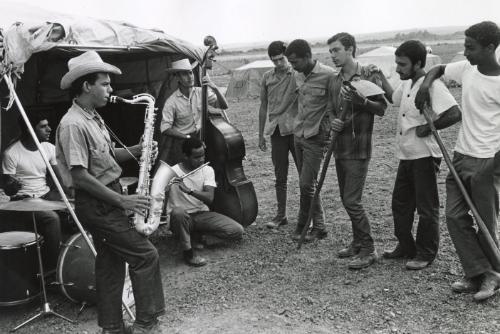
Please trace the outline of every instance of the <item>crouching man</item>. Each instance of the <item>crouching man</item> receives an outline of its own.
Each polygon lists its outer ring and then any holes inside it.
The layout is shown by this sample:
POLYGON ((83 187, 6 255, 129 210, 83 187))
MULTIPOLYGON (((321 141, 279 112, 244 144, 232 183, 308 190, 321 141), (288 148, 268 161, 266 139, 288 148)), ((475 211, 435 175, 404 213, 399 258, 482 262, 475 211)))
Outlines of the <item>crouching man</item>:
POLYGON ((219 239, 232 240, 242 239, 243 227, 232 219, 219 213, 210 211, 209 207, 214 199, 214 191, 216 187, 215 176, 213 168, 209 166, 204 166, 192 174, 183 178, 182 177, 200 167, 205 161, 205 150, 204 145, 198 138, 189 138, 182 143, 182 151, 184 155, 183 161, 172 167, 179 178, 175 178, 169 190, 169 196, 167 206, 167 212, 170 216, 171 231, 178 240, 183 251, 183 256, 186 263, 192 266, 202 266, 208 263, 205 259, 194 254, 191 239, 196 240, 205 235, 219 239))

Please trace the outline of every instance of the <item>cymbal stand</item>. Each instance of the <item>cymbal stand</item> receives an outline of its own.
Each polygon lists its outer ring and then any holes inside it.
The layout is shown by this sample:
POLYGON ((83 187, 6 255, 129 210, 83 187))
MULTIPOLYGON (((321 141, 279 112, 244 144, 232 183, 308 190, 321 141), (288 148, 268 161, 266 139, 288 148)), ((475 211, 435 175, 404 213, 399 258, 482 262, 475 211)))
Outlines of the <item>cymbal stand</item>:
POLYGON ((37 254, 39 267, 40 271, 39 276, 41 281, 43 297, 43 303, 42 310, 38 313, 24 322, 12 329, 11 332, 13 332, 35 320, 42 316, 53 315, 70 322, 75 324, 75 321, 68 318, 52 310, 48 301, 47 298, 45 283, 44 272, 41 253, 40 244, 37 229, 35 218, 35 212, 32 212, 33 223, 35 235, 35 239, 37 250, 37 254))

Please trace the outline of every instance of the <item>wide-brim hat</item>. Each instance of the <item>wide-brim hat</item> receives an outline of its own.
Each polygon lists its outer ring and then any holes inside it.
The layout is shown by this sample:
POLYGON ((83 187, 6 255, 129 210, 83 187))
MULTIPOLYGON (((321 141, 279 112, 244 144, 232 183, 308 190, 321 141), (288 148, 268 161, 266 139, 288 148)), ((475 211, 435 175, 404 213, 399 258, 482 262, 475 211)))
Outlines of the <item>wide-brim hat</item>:
POLYGON ((180 72, 185 71, 192 71, 192 69, 196 66, 192 66, 188 59, 186 58, 180 60, 172 62, 171 67, 166 69, 167 72, 172 73, 180 72))
POLYGON ((95 73, 103 73, 122 74, 121 70, 115 66, 104 62, 96 51, 88 51, 78 56, 73 58, 68 61, 68 65, 69 71, 62 77, 60 85, 61 89, 66 89, 70 88, 71 84, 77 79, 88 74, 95 73))
POLYGON ((366 97, 378 95, 385 94, 384 90, 377 85, 367 80, 354 80, 350 82, 353 87, 366 97))

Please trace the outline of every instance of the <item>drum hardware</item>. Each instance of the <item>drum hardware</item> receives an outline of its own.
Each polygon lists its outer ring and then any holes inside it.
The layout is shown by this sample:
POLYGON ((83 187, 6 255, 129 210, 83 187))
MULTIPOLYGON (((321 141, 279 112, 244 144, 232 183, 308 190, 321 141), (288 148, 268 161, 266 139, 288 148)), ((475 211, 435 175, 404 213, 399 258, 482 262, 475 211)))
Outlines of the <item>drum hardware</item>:
POLYGON ((14 202, 7 202, 0 205, 0 210, 17 211, 24 211, 32 213, 32 217, 35 236, 35 240, 40 278, 42 290, 42 310, 33 316, 11 330, 13 332, 37 319, 42 316, 53 315, 69 322, 74 323, 76 322, 52 310, 48 301, 47 297, 41 251, 40 242, 40 238, 38 238, 38 233, 35 216, 35 211, 57 210, 65 207, 63 202, 58 202, 48 201, 37 198, 28 198, 23 200, 14 202))

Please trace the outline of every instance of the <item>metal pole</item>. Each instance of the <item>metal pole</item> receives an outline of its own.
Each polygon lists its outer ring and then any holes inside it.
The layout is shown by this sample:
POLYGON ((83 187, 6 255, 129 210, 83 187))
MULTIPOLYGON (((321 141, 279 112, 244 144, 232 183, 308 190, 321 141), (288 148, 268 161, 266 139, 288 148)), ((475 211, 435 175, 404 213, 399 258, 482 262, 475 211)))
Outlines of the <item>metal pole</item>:
MULTIPOLYGON (((39 151, 46 166, 62 199, 85 241, 88 245, 94 257, 98 255, 92 242, 87 235, 83 227, 79 221, 58 180, 49 162, 33 129, 24 109, 15 90, 12 80, 8 74, 4 74, 3 77, 9 89, 10 93, 14 98, 19 111, 25 122, 28 130, 39 151)), ((135 317, 129 307, 122 301, 123 306, 131 318, 131 319, 135 320, 135 317)))

